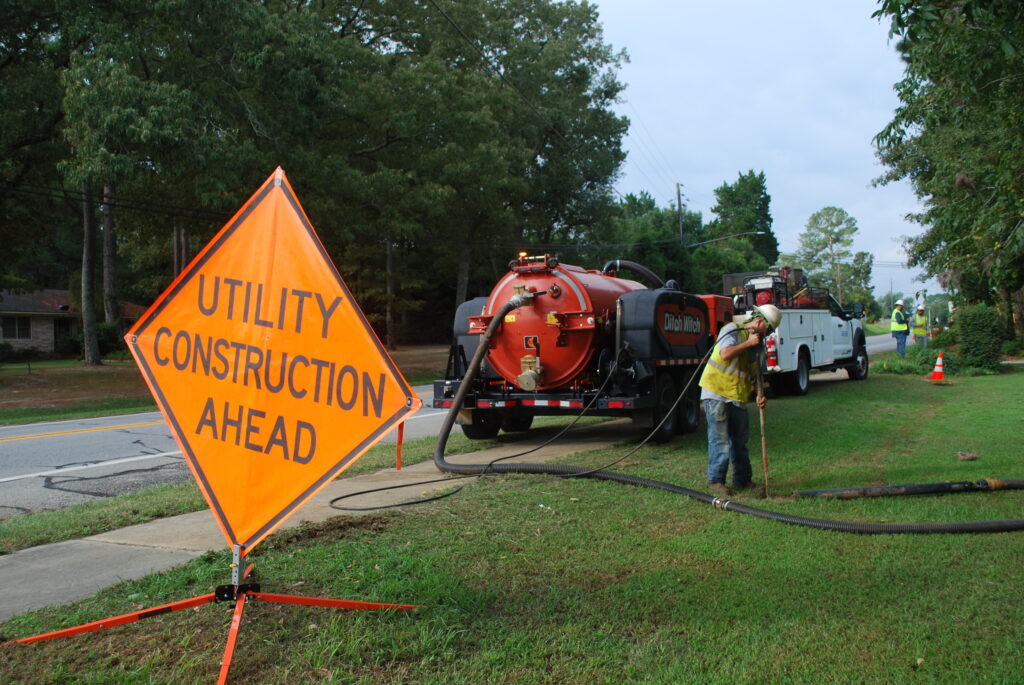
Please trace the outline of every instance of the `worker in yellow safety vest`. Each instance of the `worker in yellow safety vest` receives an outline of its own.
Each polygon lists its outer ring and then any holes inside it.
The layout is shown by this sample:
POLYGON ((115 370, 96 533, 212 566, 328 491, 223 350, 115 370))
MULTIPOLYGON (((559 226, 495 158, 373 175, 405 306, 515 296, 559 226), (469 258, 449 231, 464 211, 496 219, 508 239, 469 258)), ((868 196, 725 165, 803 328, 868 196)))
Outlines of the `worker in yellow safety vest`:
POLYGON ((911 332, 913 336, 915 344, 922 345, 927 349, 928 341, 928 325, 929 321, 925 311, 924 304, 917 306, 916 314, 911 320, 911 332))
POLYGON ((709 459, 708 470, 708 488, 713 494, 724 495, 732 494, 725 482, 730 462, 733 466, 732 489, 763 489, 752 481, 752 470, 746 445, 749 435, 749 421, 745 404, 756 396, 758 406, 763 408, 767 402, 763 392, 757 392, 758 357, 757 348, 765 337, 777 328, 781 320, 781 312, 776 306, 769 304, 754 306, 752 316, 741 325, 731 323, 723 327, 699 383, 702 388, 701 398, 707 422, 709 459))
POLYGON ((909 326, 908 319, 903 310, 904 304, 903 300, 900 299, 895 301, 895 307, 892 313, 891 318, 890 330, 892 335, 896 340, 897 352, 901 357, 905 356, 906 344, 909 333, 909 326))

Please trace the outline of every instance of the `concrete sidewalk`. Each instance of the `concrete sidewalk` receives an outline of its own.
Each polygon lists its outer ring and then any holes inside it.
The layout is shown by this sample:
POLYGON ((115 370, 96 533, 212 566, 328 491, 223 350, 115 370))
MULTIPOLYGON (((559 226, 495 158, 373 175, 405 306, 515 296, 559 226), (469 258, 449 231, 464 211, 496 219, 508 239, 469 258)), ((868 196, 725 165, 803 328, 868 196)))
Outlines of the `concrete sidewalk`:
MULTIPOLYGON (((158 520, 84 538, 26 549, 0 558, 0 621, 22 613, 83 598, 123 580, 135 579, 182 564, 210 550, 224 550, 227 544, 211 513, 203 511, 158 520)), ((443 476, 430 460, 397 470, 393 468, 332 482, 282 525, 282 529, 339 516, 361 514, 333 509, 329 502, 338 496, 370 489, 432 480, 443 476)), ((572 453, 599 449, 630 436, 629 420, 616 420, 575 429, 556 443, 508 462, 541 462, 572 453)), ((344 506, 365 507, 396 503, 421 498, 423 490, 447 487, 444 482, 369 494, 346 501, 344 506)), ((546 430, 542 437, 465 455, 447 457, 450 463, 483 463, 532 448, 553 435, 546 430)), ((231 582, 226 568, 224 583, 231 582)))

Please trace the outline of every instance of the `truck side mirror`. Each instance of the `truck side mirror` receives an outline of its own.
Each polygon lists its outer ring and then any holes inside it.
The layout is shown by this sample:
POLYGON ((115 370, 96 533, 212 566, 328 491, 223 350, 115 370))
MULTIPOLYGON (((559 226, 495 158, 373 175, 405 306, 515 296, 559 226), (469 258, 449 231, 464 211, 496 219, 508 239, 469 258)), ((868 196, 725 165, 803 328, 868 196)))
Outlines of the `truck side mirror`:
POLYGON ((859 303, 855 303, 853 306, 853 311, 855 318, 864 318, 864 309, 863 305, 859 303))

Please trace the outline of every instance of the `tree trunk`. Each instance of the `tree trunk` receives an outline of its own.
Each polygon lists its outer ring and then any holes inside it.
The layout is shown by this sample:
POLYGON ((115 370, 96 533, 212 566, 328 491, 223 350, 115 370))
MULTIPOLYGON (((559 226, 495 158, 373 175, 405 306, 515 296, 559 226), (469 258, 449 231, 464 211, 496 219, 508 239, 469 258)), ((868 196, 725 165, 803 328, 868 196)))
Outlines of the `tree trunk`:
POLYGON ((104 319, 107 324, 118 325, 120 318, 116 282, 115 268, 116 262, 116 240, 114 214, 111 204, 115 191, 115 186, 113 180, 104 185, 102 210, 103 222, 103 291, 104 319))
POLYGON ((176 277, 185 269, 189 262, 190 247, 187 230, 175 222, 173 229, 173 275, 176 277))
POLYGON ((101 362, 97 336, 96 317, 94 302, 95 252, 96 234, 97 230, 94 206, 93 190, 89 184, 83 184, 83 236, 81 302, 83 347, 83 360, 86 365, 99 365, 101 362))
POLYGON ((462 244, 460 251, 460 258, 458 262, 455 304, 456 309, 467 300, 469 273, 469 263, 471 252, 468 241, 462 244))
POLYGON ((1024 340, 1024 289, 1018 289, 1012 295, 1012 310, 1013 328, 1015 336, 1018 340, 1024 340))
POLYGON ((394 327, 393 306, 394 284, 393 274, 392 241, 389 234, 386 238, 386 284, 385 307, 385 343, 387 351, 396 349, 395 338, 393 333, 394 327))

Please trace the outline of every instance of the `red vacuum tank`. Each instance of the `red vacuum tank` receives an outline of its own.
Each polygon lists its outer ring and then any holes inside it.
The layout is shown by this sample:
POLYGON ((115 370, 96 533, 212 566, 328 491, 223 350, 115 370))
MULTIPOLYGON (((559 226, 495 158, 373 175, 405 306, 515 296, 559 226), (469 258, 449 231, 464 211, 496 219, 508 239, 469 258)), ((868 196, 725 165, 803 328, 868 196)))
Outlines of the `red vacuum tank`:
POLYGON ((493 315, 516 294, 537 293, 522 306, 506 314, 500 334, 493 337, 487 361, 509 384, 528 392, 567 387, 585 371, 597 349, 604 347, 613 334, 617 299, 629 291, 647 289, 644 285, 597 271, 560 263, 553 257, 521 257, 510 264, 511 270, 493 289, 481 315, 470 317, 470 333, 483 334, 493 315))

